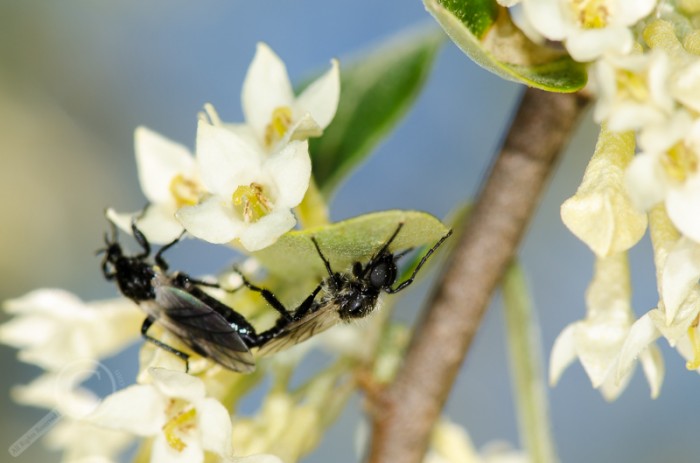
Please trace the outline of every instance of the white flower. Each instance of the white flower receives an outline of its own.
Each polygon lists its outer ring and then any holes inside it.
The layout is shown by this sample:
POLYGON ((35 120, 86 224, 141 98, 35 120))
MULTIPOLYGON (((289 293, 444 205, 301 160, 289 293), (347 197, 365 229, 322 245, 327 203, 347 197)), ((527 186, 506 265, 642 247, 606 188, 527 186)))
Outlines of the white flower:
POLYGON ((645 214, 634 207, 625 188, 624 177, 625 169, 633 159, 635 146, 634 135, 630 132, 621 133, 611 132, 603 123, 594 154, 587 167, 582 181, 575 195, 565 201, 561 207, 561 216, 564 223, 576 236, 587 244, 598 257, 606 257, 629 249, 641 239, 646 229, 647 222, 645 214))
POLYGON ((671 116, 675 106, 668 85, 671 62, 666 53, 660 50, 655 50, 648 54, 636 54, 619 57, 607 57, 596 62, 592 69, 592 83, 597 91, 598 97, 593 118, 598 122, 607 121, 609 129, 613 131, 634 130, 662 123, 671 116))
POLYGON ((181 372, 155 368, 150 370, 153 382, 149 384, 131 386, 107 397, 91 415, 86 418, 90 422, 104 427, 126 431, 136 435, 153 437, 151 462, 176 462, 203 463, 205 450, 220 456, 231 456, 231 422, 228 411, 221 403, 214 399, 206 397, 204 383, 199 379, 181 372))
POLYGON ((49 371, 59 371, 73 362, 95 360, 117 352, 139 337, 139 327, 143 320, 143 315, 135 304, 123 298, 85 303, 71 293, 57 289, 39 289, 19 298, 6 301, 4 305, 7 312, 16 316, 0 327, 0 341, 20 349, 19 358, 23 361, 37 365, 49 371))
POLYGON ((145 212, 140 211, 132 214, 119 214, 109 208, 107 216, 126 232, 131 233, 131 222, 133 217, 137 217, 137 225, 151 242, 164 244, 172 241, 180 235, 183 229, 181 224, 175 219, 175 212, 184 205, 196 205, 204 193, 199 177, 195 160, 186 147, 170 140, 145 127, 138 127, 135 132, 135 150, 140 184, 144 194, 149 201, 149 205, 145 212))
POLYGON ((430 450, 424 459, 424 463, 526 463, 530 461, 525 452, 514 450, 504 441, 494 441, 487 443, 480 452, 476 450, 469 435, 464 428, 446 419, 441 419, 436 425, 431 437, 430 450))
POLYGON ((299 96, 295 97, 284 63, 280 59, 266 44, 259 42, 255 56, 248 70, 242 89, 242 105, 247 126, 231 126, 234 131, 250 131, 255 140, 268 152, 278 151, 289 140, 303 140, 309 137, 320 136, 333 118, 337 108, 340 92, 339 66, 336 60, 331 60, 331 69, 308 86, 299 96))
POLYGON ((46 446, 53 450, 61 450, 63 453, 61 463, 114 463, 121 460, 116 458, 134 441, 133 436, 123 432, 104 428, 79 420, 72 420, 64 418, 55 425, 45 437, 46 446))
MULTIPOLYGON (((632 324, 633 316, 630 305, 631 292, 629 278, 629 271, 626 253, 621 253, 609 257, 597 259, 594 277, 586 293, 587 307, 586 319, 567 326, 558 337, 552 350, 550 365, 550 383, 555 385, 564 370, 577 358, 580 360, 594 387, 599 388, 607 400, 614 400, 622 392, 632 372, 631 367, 625 376, 621 378, 611 374, 615 369, 618 357, 632 324)), ((656 345, 647 345, 641 355, 641 361, 654 398, 658 395, 663 376, 663 369, 656 345)))
POLYGON ((269 156, 261 153, 259 148, 226 128, 212 125, 202 120, 199 124, 197 138, 197 158, 200 164, 202 180, 212 195, 198 205, 181 208, 176 216, 191 235, 213 243, 223 243, 238 239, 244 247, 250 251, 259 250, 275 242, 277 238, 294 226, 296 221, 290 209, 298 205, 302 200, 310 182, 311 166, 307 141, 291 141, 279 152, 269 156))
POLYGON ((564 41, 568 51, 575 60, 583 62, 591 61, 606 53, 626 54, 630 52, 633 44, 633 37, 629 27, 651 13, 657 2, 656 0, 590 0, 586 1, 576 0, 523 0, 522 2, 526 16, 535 29, 548 39, 558 41, 564 41))
POLYGON ((700 168, 700 118, 692 122, 681 111, 674 120, 675 126, 668 129, 666 138, 663 142, 661 136, 651 138, 655 141, 646 143, 657 149, 643 152, 636 156, 628 168, 625 179, 631 199, 642 209, 648 209, 660 202, 665 202, 666 209, 671 220, 677 229, 686 236, 695 241, 700 243, 700 168))

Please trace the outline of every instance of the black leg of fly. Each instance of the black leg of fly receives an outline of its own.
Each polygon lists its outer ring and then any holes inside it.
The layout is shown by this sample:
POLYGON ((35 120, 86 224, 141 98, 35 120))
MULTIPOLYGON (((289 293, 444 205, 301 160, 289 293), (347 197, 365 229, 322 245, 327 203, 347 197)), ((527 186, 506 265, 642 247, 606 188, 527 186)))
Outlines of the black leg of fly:
MULTIPOLYGON (((384 291, 390 294, 394 294, 404 289, 411 284, 414 280, 418 272, 425 263, 429 258, 443 243, 452 233, 452 230, 450 230, 442 237, 425 253, 412 273, 410 277, 403 282, 399 284, 396 288, 385 288, 384 291)), ((405 254, 406 252, 395 255, 395 259, 397 259, 405 254)))
POLYGON ((141 328, 141 334, 143 338, 147 341, 164 350, 170 353, 175 355, 184 361, 185 365, 185 373, 189 373, 189 354, 179 350, 147 334, 147 332, 154 322, 153 318, 147 317, 144 321, 141 328))

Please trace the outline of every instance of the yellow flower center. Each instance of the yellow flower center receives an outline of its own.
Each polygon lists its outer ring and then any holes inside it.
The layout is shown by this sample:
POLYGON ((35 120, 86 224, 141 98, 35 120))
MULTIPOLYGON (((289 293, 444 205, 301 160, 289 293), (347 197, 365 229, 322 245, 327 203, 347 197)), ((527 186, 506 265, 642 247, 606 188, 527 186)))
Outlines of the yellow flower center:
POLYGON ((255 222, 266 215, 271 211, 272 207, 270 199, 266 196, 262 185, 253 182, 247 186, 239 186, 234 192, 232 196, 232 200, 234 207, 246 223, 255 222))
POLYGON ((661 159, 662 164, 666 173, 673 179, 679 182, 684 182, 688 177, 697 172, 698 168, 698 157, 694 151, 688 148, 685 143, 679 142, 668 150, 661 159))
POLYGON ((693 351, 693 359, 688 361, 686 364, 686 368, 689 370, 695 370, 700 368, 700 337, 697 332, 698 323, 698 319, 697 317, 688 329, 688 334, 691 344, 693 351))
POLYGON ((626 100, 631 100, 639 102, 645 102, 649 100, 649 90, 646 81, 645 76, 641 74, 626 70, 619 70, 616 74, 616 82, 618 98, 626 100))
POLYGON ((571 3, 573 9, 578 20, 579 26, 584 29, 598 29, 606 27, 609 21, 610 12, 606 0, 572 0, 571 3))
MULTIPOLYGON (((196 427, 196 408, 190 408, 174 415, 162 428, 169 446, 178 452, 182 452, 186 446, 180 435, 184 434, 196 427)), ((171 402, 171 407, 175 405, 175 401, 171 402)))
POLYGON ((176 203, 178 208, 184 206, 191 206, 197 204, 202 193, 200 186, 196 181, 181 174, 178 174, 172 178, 169 187, 170 192, 176 203))
POLYGON ((270 147, 276 142, 282 139, 293 121, 292 118, 292 111, 290 107, 286 106, 280 106, 273 110, 269 124, 266 126, 265 135, 265 146, 270 147))

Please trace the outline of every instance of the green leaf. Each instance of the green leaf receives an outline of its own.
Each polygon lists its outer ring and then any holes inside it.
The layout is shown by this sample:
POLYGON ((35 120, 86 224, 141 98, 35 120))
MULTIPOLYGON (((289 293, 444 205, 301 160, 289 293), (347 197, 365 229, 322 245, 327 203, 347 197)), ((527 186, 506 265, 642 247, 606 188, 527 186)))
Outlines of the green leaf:
POLYGON ((347 271, 355 261, 365 263, 381 248, 396 230, 401 222, 403 227, 388 249, 393 252, 435 243, 448 232, 448 228, 436 218, 424 212, 392 210, 372 213, 325 226, 288 232, 273 245, 255 253, 254 257, 275 277, 288 281, 298 281, 313 275, 323 278, 328 274, 311 238, 316 239, 324 256, 329 260, 334 271, 347 271))
POLYGON ((423 0, 427 10, 431 13, 455 43, 476 63, 503 78, 547 91, 562 92, 574 92, 584 87, 587 80, 586 65, 573 60, 562 50, 536 44, 527 38, 512 22, 506 8, 500 6, 493 0, 423 0))
POLYGON ((321 192, 327 198, 349 170, 361 162, 407 112, 419 93, 430 71, 432 63, 440 46, 444 41, 441 34, 433 30, 428 33, 423 31, 397 37, 358 60, 349 63, 341 62, 341 93, 338 109, 334 119, 321 138, 309 140, 314 176, 321 192))

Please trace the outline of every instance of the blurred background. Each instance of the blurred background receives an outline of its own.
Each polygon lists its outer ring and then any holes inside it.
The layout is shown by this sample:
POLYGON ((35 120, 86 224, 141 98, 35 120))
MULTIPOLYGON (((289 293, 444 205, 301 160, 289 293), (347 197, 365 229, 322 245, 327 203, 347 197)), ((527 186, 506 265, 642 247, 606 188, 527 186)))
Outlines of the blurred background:
MULTIPOLYGON (((94 252, 100 247, 106 226, 102 211, 109 205, 121 211, 140 209, 145 201, 138 184, 133 149, 133 130, 142 124, 192 148, 198 112, 206 101, 213 103, 225 121, 241 121, 240 88, 257 41, 265 41, 286 61, 291 78, 298 81, 313 70, 326 68, 330 58, 347 56, 413 26, 433 24, 420 2, 358 0, 329 2, 320 0, 212 1, 167 0, 102 2, 79 0, 54 1, 0 1, 0 284, 0 299, 14 298, 38 287, 61 287, 89 300, 115 296, 116 289, 103 281, 94 252)), ((397 208, 425 210, 441 218, 475 193, 506 128, 523 88, 499 79, 475 65, 448 41, 418 102, 389 139, 340 188, 332 204, 332 219, 339 220, 371 211, 397 208)), ((552 421, 561 461, 574 463, 596 461, 697 462, 698 375, 685 370, 682 358, 663 344, 667 372, 660 399, 653 400, 639 370, 619 400, 609 405, 591 386, 579 363, 571 367, 550 394, 552 421)), ((561 224, 558 206, 575 191, 594 145, 596 129, 587 115, 560 164, 529 231, 521 253, 541 319, 545 364, 555 337, 569 323, 584 317, 584 292, 591 276, 592 256, 561 224)), ((511 397, 500 302, 495 299, 449 400, 446 415, 467 428, 477 447, 499 438, 519 446, 511 397)), ((15 350, 0 345, 0 456, 0 461, 59 461, 60 455, 49 453, 37 442, 15 459, 5 450, 47 412, 15 405, 8 396, 13 385, 30 382, 40 370, 17 362, 15 350)), ((355 462, 353 443, 363 403, 356 398, 309 461, 355 462)), ((173 252, 173 265, 194 274, 217 271, 236 257, 192 240, 173 252)), ((656 292, 648 238, 631 253, 637 315, 656 305, 656 292)), ((136 375, 136 346, 106 362, 130 384, 136 375)), ((416 315, 425 293, 425 286, 403 298, 397 314, 408 322, 416 315)))

